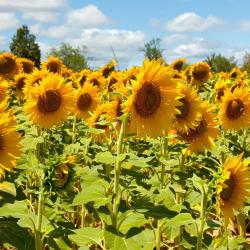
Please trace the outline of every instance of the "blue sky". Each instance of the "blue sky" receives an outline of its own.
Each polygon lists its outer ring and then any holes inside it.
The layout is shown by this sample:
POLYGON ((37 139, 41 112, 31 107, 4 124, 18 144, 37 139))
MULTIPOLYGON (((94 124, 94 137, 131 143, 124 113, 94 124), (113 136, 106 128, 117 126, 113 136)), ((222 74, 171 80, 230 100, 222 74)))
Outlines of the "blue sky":
POLYGON ((89 1, 75 0, 0 0, 0 50, 8 50, 8 45, 17 28, 24 24, 28 25, 30 29, 36 36, 42 52, 44 60, 52 47, 57 47, 64 41, 75 47, 87 46, 87 55, 94 59, 89 62, 92 67, 99 66, 110 60, 113 55, 111 47, 113 48, 121 68, 128 67, 134 64, 140 64, 144 55, 138 50, 146 42, 153 38, 161 38, 165 58, 169 62, 179 57, 186 57, 192 62, 201 60, 214 52, 223 54, 228 57, 234 56, 240 64, 245 53, 250 51, 250 0, 215 0, 211 1, 203 0, 133 0, 122 1, 112 0, 95 0, 89 1))

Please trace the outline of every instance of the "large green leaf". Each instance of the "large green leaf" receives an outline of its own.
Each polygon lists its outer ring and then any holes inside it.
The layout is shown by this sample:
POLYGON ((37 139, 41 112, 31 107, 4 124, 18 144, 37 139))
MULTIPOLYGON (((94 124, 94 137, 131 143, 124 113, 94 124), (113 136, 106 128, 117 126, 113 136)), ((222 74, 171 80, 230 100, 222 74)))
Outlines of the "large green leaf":
POLYGON ((16 189, 14 184, 9 182, 5 182, 7 181, 0 183, 0 192, 4 192, 10 194, 14 196, 16 196, 16 189))

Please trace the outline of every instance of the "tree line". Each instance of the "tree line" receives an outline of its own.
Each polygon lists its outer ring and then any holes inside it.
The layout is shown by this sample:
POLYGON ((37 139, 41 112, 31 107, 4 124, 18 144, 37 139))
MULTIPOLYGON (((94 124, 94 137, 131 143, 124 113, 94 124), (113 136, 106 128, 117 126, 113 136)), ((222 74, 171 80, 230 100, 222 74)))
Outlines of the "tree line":
MULTIPOLYGON (((31 34, 27 26, 23 25, 21 28, 17 29, 16 34, 14 35, 10 44, 10 50, 14 55, 32 60, 39 69, 41 60, 41 52, 38 44, 36 41, 35 35, 31 34)), ((70 45, 71 44, 63 43, 57 48, 52 48, 48 55, 53 56, 59 57, 66 66, 71 69, 75 71, 79 71, 84 68, 88 68, 87 55, 87 50, 86 46, 79 47, 75 48, 70 45)), ((215 54, 215 53, 204 59, 210 66, 214 72, 229 72, 232 68, 237 66, 237 60, 233 57, 228 58, 220 54, 215 54)), ((145 57, 147 57, 152 60, 153 59, 160 59, 167 64, 167 63, 163 56, 164 52, 161 42, 162 42, 160 38, 157 38, 145 43, 143 47, 138 50, 143 52, 145 57)), ((243 59, 243 62, 240 68, 250 73, 250 53, 246 53, 243 59)))

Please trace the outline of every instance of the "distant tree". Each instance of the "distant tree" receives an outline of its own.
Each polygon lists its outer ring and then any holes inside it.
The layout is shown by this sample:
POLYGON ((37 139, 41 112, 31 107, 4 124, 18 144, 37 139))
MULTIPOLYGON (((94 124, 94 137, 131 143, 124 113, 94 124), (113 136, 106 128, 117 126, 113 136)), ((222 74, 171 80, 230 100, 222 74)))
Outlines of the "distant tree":
POLYGON ((161 39, 159 38, 155 38, 157 39, 153 39, 146 43, 145 43, 143 48, 140 48, 140 51, 144 52, 144 56, 150 59, 150 60, 155 59, 162 59, 164 62, 163 55, 163 50, 161 46, 161 39))
POLYGON ((78 48, 73 48, 70 44, 64 43, 62 43, 59 48, 59 49, 52 48, 51 52, 50 50, 50 55, 53 56, 59 57, 66 66, 71 69, 75 71, 79 71, 84 68, 88 68, 87 59, 85 55, 86 53, 86 47, 81 48, 77 47, 78 48))
POLYGON ((218 73, 219 72, 228 72, 234 67, 237 65, 234 57, 227 58, 221 55, 222 54, 215 55, 217 54, 212 54, 212 55, 207 57, 205 61, 208 63, 213 71, 218 73))
POLYGON ((248 53, 246 53, 243 59, 243 63, 242 64, 241 69, 247 71, 248 75, 250 72, 250 54, 248 53))
POLYGON ((35 62, 35 66, 40 67, 41 53, 39 46, 36 42, 36 38, 35 35, 31 34, 27 26, 23 25, 21 28, 17 29, 17 33, 13 36, 12 41, 10 44, 10 49, 13 54, 19 57, 21 57, 29 59, 35 62))

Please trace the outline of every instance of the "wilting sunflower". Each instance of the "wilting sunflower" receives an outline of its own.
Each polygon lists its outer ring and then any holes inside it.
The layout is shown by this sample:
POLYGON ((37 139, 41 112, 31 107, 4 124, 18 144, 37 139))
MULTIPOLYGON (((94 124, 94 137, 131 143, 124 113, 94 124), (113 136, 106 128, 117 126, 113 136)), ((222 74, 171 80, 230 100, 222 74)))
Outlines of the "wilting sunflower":
POLYGON ((42 65, 42 70, 45 69, 51 73, 56 73, 61 74, 63 69, 63 65, 64 66, 62 62, 59 58, 51 56, 46 60, 48 61, 43 62, 42 65))
POLYGON ((34 62, 28 59, 24 58, 19 58, 18 57, 17 62, 20 64, 22 72, 27 74, 31 74, 35 68, 34 63, 34 62))
POLYGON ((217 138, 219 134, 219 130, 215 127, 217 123, 215 120, 215 115, 212 111, 212 109, 209 105, 208 103, 204 103, 204 109, 202 113, 202 119, 201 119, 196 127, 192 129, 185 133, 179 133, 180 137, 189 144, 187 148, 183 151, 184 154, 189 155, 192 153, 202 152, 206 149, 211 149, 214 145, 214 139, 216 139, 217 138))
POLYGON ((243 153, 236 157, 228 157, 225 162, 223 168, 222 176, 219 184, 217 188, 217 193, 216 197, 217 197, 216 207, 219 215, 222 212, 225 219, 232 221, 234 216, 234 210, 240 212, 244 208, 244 204, 249 197, 250 199, 250 170, 249 166, 250 162, 246 160, 242 160, 243 153))
POLYGON ((198 96, 197 91, 190 86, 189 86, 185 84, 180 84, 178 87, 179 92, 182 97, 179 101, 181 102, 181 104, 178 108, 179 112, 181 113, 175 115, 176 119, 174 126, 178 132, 182 133, 186 133, 191 129, 195 129, 195 127, 197 127, 199 123, 202 118, 202 101, 200 97, 198 96))
POLYGON ((1 77, 9 79, 13 77, 17 74, 18 74, 20 70, 20 66, 17 61, 15 56, 12 54, 7 52, 3 52, 5 53, 0 54, 0 77, 1 77))
POLYGON ((97 71, 95 71, 91 72, 88 76, 87 81, 88 82, 94 86, 96 86, 100 89, 101 89, 105 86, 105 82, 106 82, 104 77, 102 76, 101 72, 97 71))
POLYGON ((100 70, 100 71, 103 76, 103 77, 107 78, 111 72, 115 70, 115 67, 117 63, 113 58, 109 63, 103 66, 100 70))
POLYGON ((26 94, 26 101, 25 108, 26 114, 30 116, 31 120, 37 125, 44 128, 49 128, 54 125, 59 125, 62 120, 66 120, 68 112, 71 111, 75 102, 73 89, 70 83, 65 83, 65 79, 60 76, 56 74, 50 74, 41 80, 40 84, 30 88, 28 94, 26 94))
POLYGON ((16 132, 15 127, 15 121, 12 114, 8 113, 3 113, 5 114, 0 114, 0 179, 5 176, 5 171, 11 171, 15 165, 16 158, 20 156, 21 153, 19 144, 21 139, 21 136, 16 132))
POLYGON ((170 67, 179 72, 181 71, 184 65, 187 60, 188 59, 182 58, 178 58, 180 59, 176 59, 175 61, 170 64, 170 67))
POLYGON ((241 128, 245 128, 249 126, 250 120, 250 95, 248 89, 240 88, 236 88, 233 92, 232 94, 231 91, 227 91, 223 99, 222 99, 220 111, 220 120, 224 128, 228 130, 235 130, 237 131, 241 129, 241 128))
POLYGON ((24 73, 19 73, 21 74, 16 75, 14 79, 14 86, 16 90, 16 91, 21 92, 22 92, 25 86, 28 75, 24 73))
POLYGON ((161 62, 160 60, 155 60, 149 61, 147 58, 144 62, 140 72, 137 76, 137 80, 132 82, 133 93, 124 104, 124 113, 131 113, 130 123, 132 131, 136 131, 139 136, 157 136, 161 135, 163 131, 167 131, 171 126, 176 114, 178 114, 176 107, 181 104, 177 99, 179 98, 177 91, 176 92, 177 81, 171 77, 171 73, 167 69, 161 62))
POLYGON ((198 62, 191 66, 189 73, 190 73, 191 78, 191 82, 192 84, 196 84, 198 85, 202 83, 206 82, 211 78, 212 74, 210 70, 210 66, 205 62, 198 62))
POLYGON ((99 91, 97 87, 92 85, 89 83, 85 83, 83 87, 76 90, 76 101, 73 112, 79 118, 83 118, 85 119, 89 117, 90 116, 89 112, 93 112, 97 107, 100 101, 100 95, 99 91))

